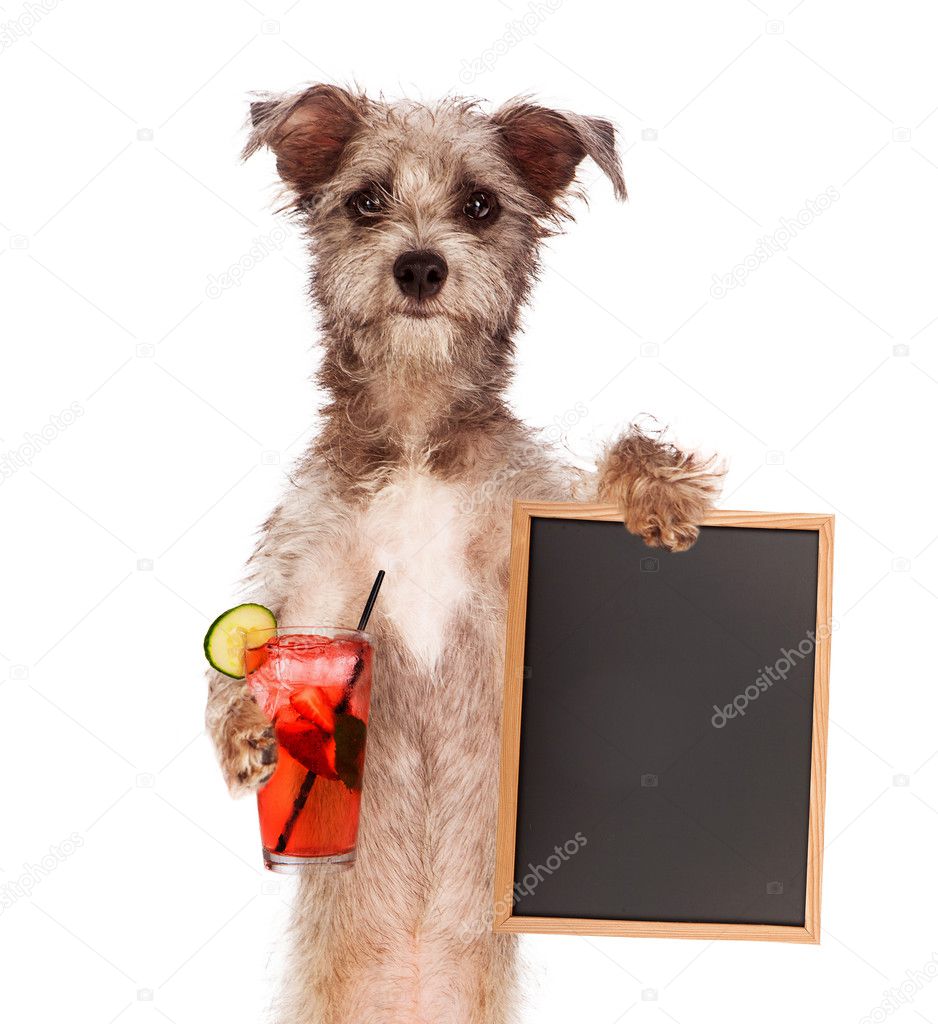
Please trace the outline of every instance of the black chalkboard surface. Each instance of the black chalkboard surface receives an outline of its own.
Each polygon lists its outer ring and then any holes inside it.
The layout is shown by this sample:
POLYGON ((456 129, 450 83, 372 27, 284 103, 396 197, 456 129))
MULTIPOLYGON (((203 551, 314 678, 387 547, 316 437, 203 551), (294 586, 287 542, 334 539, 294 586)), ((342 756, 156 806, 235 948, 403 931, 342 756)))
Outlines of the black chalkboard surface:
POLYGON ((498 930, 774 939, 812 942, 818 939, 830 606, 831 517, 718 512, 702 526, 696 546, 682 554, 654 551, 625 531, 614 508, 517 503, 514 522, 495 917, 498 930))

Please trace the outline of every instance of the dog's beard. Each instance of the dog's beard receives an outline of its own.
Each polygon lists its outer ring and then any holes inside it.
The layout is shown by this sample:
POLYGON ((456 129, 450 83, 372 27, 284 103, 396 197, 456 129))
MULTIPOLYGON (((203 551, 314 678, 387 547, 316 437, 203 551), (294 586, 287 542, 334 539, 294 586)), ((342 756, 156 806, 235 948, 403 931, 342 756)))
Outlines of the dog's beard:
POLYGON ((373 325, 368 332, 369 338, 363 339, 372 353, 389 366, 411 366, 444 367, 451 364, 457 335, 456 324, 446 315, 437 315, 418 317, 401 314, 392 314, 379 326, 373 325))

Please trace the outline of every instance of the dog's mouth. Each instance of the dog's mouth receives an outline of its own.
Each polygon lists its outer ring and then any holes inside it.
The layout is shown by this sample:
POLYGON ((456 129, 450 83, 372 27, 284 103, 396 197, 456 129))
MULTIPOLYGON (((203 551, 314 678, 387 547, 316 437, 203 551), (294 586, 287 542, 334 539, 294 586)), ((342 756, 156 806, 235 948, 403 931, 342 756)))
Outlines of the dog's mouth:
POLYGON ((409 300, 402 304, 396 312, 401 316, 408 319, 423 320, 438 318, 444 316, 445 312, 439 304, 434 302, 425 300, 419 301, 409 300))

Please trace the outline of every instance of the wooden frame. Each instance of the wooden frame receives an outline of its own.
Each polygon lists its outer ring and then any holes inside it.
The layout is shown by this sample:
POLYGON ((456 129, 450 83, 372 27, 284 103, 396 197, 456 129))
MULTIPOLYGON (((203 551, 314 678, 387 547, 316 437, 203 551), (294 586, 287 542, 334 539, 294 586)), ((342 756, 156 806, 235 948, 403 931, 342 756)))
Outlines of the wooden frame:
POLYGON ((621 522, 620 510, 610 505, 515 501, 513 514, 510 565, 510 585, 506 644, 493 926, 496 932, 707 939, 729 939, 819 943, 825 794, 831 616, 832 608, 833 516, 818 514, 713 511, 700 525, 818 531, 818 579, 807 859, 805 886, 805 926, 614 920, 521 916, 512 916, 514 873, 528 569, 532 518, 559 518, 621 522))

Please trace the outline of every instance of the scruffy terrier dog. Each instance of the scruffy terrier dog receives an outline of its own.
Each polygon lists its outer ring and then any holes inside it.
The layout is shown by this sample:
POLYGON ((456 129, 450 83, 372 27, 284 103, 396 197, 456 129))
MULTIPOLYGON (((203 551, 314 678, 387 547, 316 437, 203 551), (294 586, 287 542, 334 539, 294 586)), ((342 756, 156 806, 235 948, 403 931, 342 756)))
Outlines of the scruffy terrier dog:
MULTIPOLYGON (((492 901, 501 685, 511 502, 515 498, 617 502, 629 531, 674 552, 689 547, 719 488, 720 474, 712 464, 633 429, 608 446, 592 476, 562 465, 504 405, 519 314, 537 275, 539 244, 562 223, 578 165, 588 156, 606 173, 619 199, 626 193, 611 123, 515 101, 488 115, 475 103, 452 99, 436 105, 379 102, 337 87, 319 84, 293 96, 254 102, 247 154, 270 147, 294 211, 308 235, 313 263, 312 294, 321 316, 324 353, 318 379, 330 395, 321 432, 292 476, 290 488, 266 524, 250 566, 251 597, 272 609, 282 624, 354 624, 377 567, 389 571, 370 629, 376 635, 377 657, 357 864, 345 872, 315 871, 302 877, 294 917, 290 968, 277 1019, 284 1024, 499 1024, 515 1018, 516 938, 492 933, 486 913, 492 901)), ((253 790, 269 779, 277 752, 270 725, 242 682, 212 675, 207 719, 229 787, 236 794, 253 790)))

